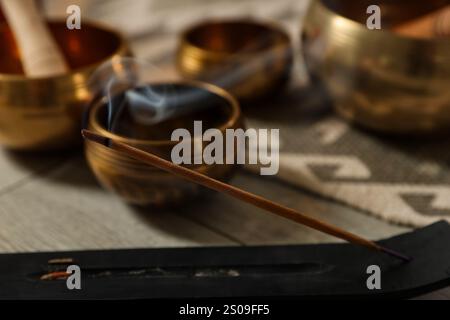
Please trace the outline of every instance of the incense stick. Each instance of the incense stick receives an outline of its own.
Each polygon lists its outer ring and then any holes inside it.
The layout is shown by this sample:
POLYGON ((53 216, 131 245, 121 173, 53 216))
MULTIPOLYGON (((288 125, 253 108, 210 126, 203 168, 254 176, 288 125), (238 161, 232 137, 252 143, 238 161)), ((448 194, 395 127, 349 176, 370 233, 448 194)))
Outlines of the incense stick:
POLYGON ((413 260, 402 254, 354 234, 327 223, 308 216, 300 212, 267 199, 205 175, 173 163, 155 155, 115 140, 103 136, 88 130, 82 130, 82 134, 85 139, 98 143, 107 147, 123 153, 135 159, 188 180, 192 182, 214 190, 226 194, 277 215, 288 219, 322 232, 355 244, 361 245, 376 251, 382 252, 406 262, 413 260))

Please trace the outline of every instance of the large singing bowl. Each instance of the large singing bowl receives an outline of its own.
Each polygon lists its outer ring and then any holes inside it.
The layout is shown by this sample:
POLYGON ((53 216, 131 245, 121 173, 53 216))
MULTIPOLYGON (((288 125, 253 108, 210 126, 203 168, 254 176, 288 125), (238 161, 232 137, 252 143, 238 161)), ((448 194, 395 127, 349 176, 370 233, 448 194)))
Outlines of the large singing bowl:
POLYGON ((448 130, 450 126, 450 39, 420 39, 404 37, 389 31, 391 27, 444 6, 448 2, 444 0, 429 0, 395 1, 391 0, 377 1, 381 8, 382 30, 371 30, 366 26, 367 8, 374 1, 322 0, 312 1, 302 32, 304 57, 311 76, 326 88, 338 113, 348 120, 369 128, 385 132, 394 133, 421 134, 448 130))

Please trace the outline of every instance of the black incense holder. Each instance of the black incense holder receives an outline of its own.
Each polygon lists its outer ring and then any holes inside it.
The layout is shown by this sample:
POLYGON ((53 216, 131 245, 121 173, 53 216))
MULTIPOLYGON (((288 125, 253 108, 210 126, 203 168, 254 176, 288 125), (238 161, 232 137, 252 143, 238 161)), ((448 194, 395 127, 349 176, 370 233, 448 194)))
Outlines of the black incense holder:
POLYGON ((445 222, 440 222, 418 230, 381 241, 383 245, 389 246, 415 258, 411 263, 404 263, 385 255, 370 251, 365 248, 349 244, 332 244, 289 246, 153 249, 17 254, 0 254, 0 299, 110 299, 261 297, 318 298, 409 298, 450 286, 450 225, 445 222), (41 276, 54 272, 65 271, 68 264, 79 265, 82 273, 81 290, 67 290, 65 279, 41 280, 41 276), (368 290, 366 283, 369 276, 366 272, 369 265, 378 265, 381 269, 381 290, 368 290))

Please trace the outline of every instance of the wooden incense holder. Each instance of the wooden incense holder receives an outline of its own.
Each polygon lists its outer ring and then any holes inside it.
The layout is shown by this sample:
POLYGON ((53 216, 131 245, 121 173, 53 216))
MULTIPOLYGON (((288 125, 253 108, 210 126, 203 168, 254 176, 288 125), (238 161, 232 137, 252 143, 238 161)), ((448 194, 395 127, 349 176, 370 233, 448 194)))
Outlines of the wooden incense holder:
POLYGON ((450 5, 444 8, 432 13, 409 22, 402 24, 398 26, 393 29, 396 33, 404 36, 429 39, 434 38, 450 37, 450 5))
MULTIPOLYGON (((184 248, 164 248, 40 253, 0 254, 0 299, 8 300, 25 299, 37 300, 50 299, 155 299, 159 305, 159 299, 230 298, 268 297, 272 301, 275 297, 301 299, 407 299, 450 286, 449 268, 450 264, 450 225, 444 221, 420 229, 380 241, 383 245, 400 249, 414 256, 415 260, 408 264, 402 264, 385 256, 375 255, 361 247, 344 243, 278 246, 247 246, 184 248), (66 280, 71 275, 66 272, 68 266, 74 264, 79 265, 82 271, 82 290, 66 290, 66 280), (366 282, 371 275, 365 273, 367 266, 376 265, 381 269, 381 289, 368 290, 366 282)), ((286 304, 279 304, 283 309, 286 304)))
POLYGON ((6 19, 12 31, 19 49, 22 63, 25 74, 29 77, 48 77, 66 73, 69 69, 61 52, 39 12, 33 0, 1 0, 2 8, 6 19))

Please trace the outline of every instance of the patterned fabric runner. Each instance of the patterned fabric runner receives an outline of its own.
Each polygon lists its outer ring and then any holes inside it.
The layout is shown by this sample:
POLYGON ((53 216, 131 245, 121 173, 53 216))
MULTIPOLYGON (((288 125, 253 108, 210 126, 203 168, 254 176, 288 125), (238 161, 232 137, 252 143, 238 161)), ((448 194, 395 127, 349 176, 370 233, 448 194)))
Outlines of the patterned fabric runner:
POLYGON ((310 88, 297 88, 290 96, 272 106, 267 106, 263 112, 259 109, 258 116, 250 114, 250 126, 260 128, 280 128, 280 170, 277 177, 285 181, 346 204, 392 222, 412 226, 422 226, 443 219, 450 221, 450 141, 444 137, 425 140, 383 136, 351 126, 334 114, 331 106, 320 99, 320 93, 310 88))

